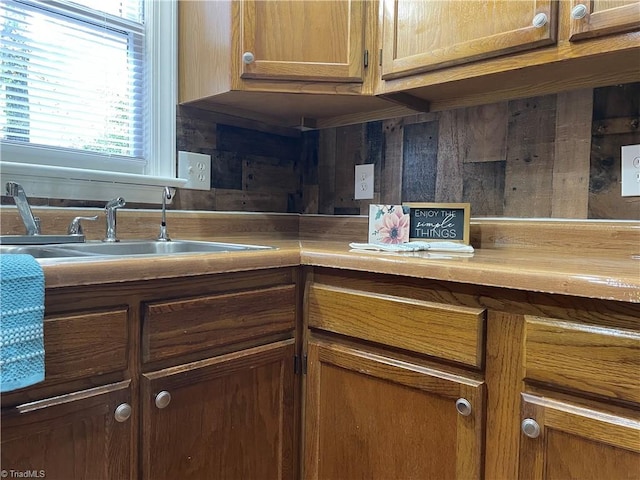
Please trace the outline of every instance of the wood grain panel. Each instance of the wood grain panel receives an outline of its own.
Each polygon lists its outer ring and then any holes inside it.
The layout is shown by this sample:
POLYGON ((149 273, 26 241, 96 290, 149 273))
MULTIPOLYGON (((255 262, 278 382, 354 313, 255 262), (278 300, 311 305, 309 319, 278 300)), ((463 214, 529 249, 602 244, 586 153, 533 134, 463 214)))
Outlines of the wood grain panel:
POLYGON ((434 202, 436 197, 436 182, 438 138, 438 122, 426 122, 404 126, 402 176, 402 202, 434 202))
POLYGON ((621 479, 636 479, 640 470, 640 424, 635 413, 630 411, 622 415, 614 415, 552 399, 523 394, 522 404, 523 418, 533 418, 539 425, 542 433, 536 438, 528 438, 521 434, 521 451, 518 478, 525 480, 559 479, 574 478, 598 480, 602 478, 621 479))
MULTIPOLYGON (((300 157, 302 176, 302 182, 304 186, 310 185, 313 186, 318 186, 318 176, 319 146, 319 138, 320 130, 314 130, 307 132, 301 137, 301 157, 300 157)), ((317 213, 317 211, 313 212, 311 211, 307 213, 317 213)))
POLYGON ((293 193, 300 189, 300 179, 297 173, 293 162, 282 162, 275 158, 252 156, 247 156, 242 162, 242 178, 243 189, 247 191, 277 191, 293 193))
POLYGON ((463 194, 462 201, 467 202, 471 204, 471 213, 472 217, 492 216, 502 216, 504 208, 505 173, 506 165, 506 161, 497 161, 493 162, 481 162, 467 163, 463 164, 463 194))
POLYGON ((336 128, 321 130, 319 134, 319 143, 318 147, 319 151, 318 170, 318 185, 319 189, 318 196, 318 213, 334 215, 334 203, 336 183, 335 173, 336 163, 336 128))
POLYGON ((128 337, 128 308, 124 308, 98 312, 46 317, 44 323, 45 361, 45 382, 41 386, 118 371, 124 371, 127 367, 128 337))
POLYGON ((490 311, 487 318, 486 375, 487 394, 486 421, 486 442, 493 447, 486 449, 485 464, 485 479, 517 479, 518 458, 520 447, 520 396, 523 386, 521 369, 522 359, 523 317, 500 312, 490 311))
POLYGON ((620 184, 621 146, 635 144, 640 142, 640 131, 631 134, 596 136, 592 137, 589 191, 589 218, 598 219, 609 218, 613 215, 618 219, 640 220, 640 197, 622 197, 620 184))
POLYGON ((178 1, 179 35, 178 45, 179 77, 179 103, 188 102, 222 92, 230 88, 231 58, 230 54, 231 42, 231 1, 208 2, 178 1), (198 45, 203 48, 189 48, 193 45, 198 45))
POLYGON ((136 427, 137 414, 134 407, 132 417, 121 423, 114 420, 114 411, 122 402, 133 403, 129 380, 118 383, 35 402, 9 410, 3 410, 2 417, 1 463, 4 477, 19 478, 18 474, 36 474, 33 478, 48 478, 57 480, 113 479, 135 478, 137 474, 136 427))
POLYGON ((221 189, 214 189, 215 203, 216 209, 223 211, 238 212, 287 212, 289 196, 288 192, 276 191, 270 192, 252 191, 221 189))
POLYGON ((489 2, 422 2, 398 0, 383 0, 383 47, 382 78, 387 80, 435 69, 520 51, 554 43, 556 34, 557 4, 547 0, 527 2, 497 1, 489 2), (541 28, 532 27, 532 19, 538 13, 546 13, 550 23, 541 28))
POLYGON ((380 203, 382 179, 382 168, 385 146, 385 139, 382 121, 370 122, 365 125, 365 142, 366 154, 365 163, 374 163, 374 200, 364 200, 360 201, 361 210, 361 214, 368 215, 368 208, 370 203, 380 203))
MULTIPOLYGON (((243 190, 243 164, 242 157, 235 152, 213 151, 211 157, 211 188, 228 189, 243 190)), ((183 189, 177 192, 182 193, 183 189)))
POLYGON ((450 203, 461 202, 463 197, 463 156, 466 128, 460 110, 444 111, 439 117, 437 137, 437 160, 435 190, 435 202, 450 203))
POLYGON ((572 323, 545 318, 526 316, 525 321, 524 365, 526 378, 560 387, 617 399, 640 403, 640 334, 634 331, 572 323))
MULTIPOLYGON (((569 41, 575 41, 617 33, 632 31, 640 29, 640 2, 636 0, 618 0, 614 1, 608 0, 596 0, 592 2, 584 2, 585 6, 589 9, 589 13, 582 19, 572 19, 570 23, 570 32, 569 41)), ((572 6, 584 3, 579 0, 572 0, 572 6)))
POLYGON ((403 158, 404 130, 402 121, 397 119, 383 121, 383 128, 385 139, 385 148, 382 163, 381 173, 382 177, 381 184, 381 192, 380 202, 386 204, 400 204, 402 200, 403 158))
POLYGON ((286 136, 278 135, 225 125, 218 125, 217 136, 217 150, 224 151, 234 152, 240 155, 252 155, 277 158, 284 160, 295 161, 299 161, 301 141, 300 138, 294 138, 286 136))
POLYGON ((306 403, 305 466, 304 478, 461 478, 468 479, 481 478, 481 465, 484 385, 477 381, 427 368, 408 362, 339 344, 333 344, 312 340, 309 345, 309 360, 306 403), (456 414, 454 401, 460 397, 466 398, 472 406, 472 414, 466 417, 456 414))
POLYGON ((365 136, 365 124, 358 124, 349 126, 337 128, 336 137, 335 193, 334 207, 343 209, 350 208, 358 209, 356 213, 359 213, 359 207, 358 202, 354 199, 355 165, 366 163, 365 136))
POLYGON ((177 114, 176 149, 179 151, 188 151, 202 153, 207 153, 203 150, 209 149, 214 150, 217 144, 217 124, 212 119, 212 113, 185 105, 177 105, 177 114))
POLYGON ((308 292, 308 323, 313 328, 317 328, 429 355, 477 367, 483 366, 484 344, 484 330, 485 314, 483 309, 453 306, 421 301, 400 297, 325 286, 316 284, 311 286, 308 292))
POLYGON ((593 109, 593 89, 584 89, 558 94, 557 101, 555 146, 552 187, 553 188, 551 213, 552 217, 571 218, 588 218, 589 177, 586 173, 589 169, 591 149, 591 120, 593 109))
POLYGON ((236 4, 242 23, 237 29, 242 32, 241 43, 234 54, 241 55, 245 52, 253 52, 256 61, 248 63, 239 62, 242 78, 255 79, 282 79, 286 80, 363 82, 363 69, 365 1, 283 2, 242 1, 236 4), (276 25, 286 25, 288 28, 272 28, 276 25))
POLYGON ((589 438, 576 437, 561 431, 549 429, 547 437, 547 445, 546 478, 560 480, 569 478, 590 479, 600 479, 609 478, 634 480, 638 478, 637 472, 640 471, 640 454, 621 448, 601 444, 589 438), (580 452, 580 455, 567 455, 568 452, 580 452))
POLYGON ((506 159, 508 115, 508 102, 501 102, 465 108, 460 111, 463 118, 460 134, 464 140, 461 154, 463 163, 503 161, 506 159))
POLYGON ((181 300, 175 300, 147 303, 144 308, 142 339, 142 356, 144 362, 179 356, 188 353, 226 344, 234 343, 275 333, 293 330, 296 316, 295 285, 288 285, 250 291, 246 291, 181 300))
POLYGON ((509 111, 508 141, 505 186, 505 202, 504 215, 512 216, 549 217, 551 213, 552 197, 552 181, 554 158, 554 150, 556 103, 556 96, 545 96, 509 102, 509 111))
POLYGON ((290 339, 175 367, 144 374, 141 381, 142 426, 141 431, 141 478, 147 480, 173 480, 187 475, 199 479, 221 478, 228 479, 262 479, 294 480, 295 476, 294 438, 294 422, 295 378, 293 368, 294 340, 290 339), (168 391, 171 396, 170 404, 164 409, 157 408, 153 401, 160 391, 168 391))

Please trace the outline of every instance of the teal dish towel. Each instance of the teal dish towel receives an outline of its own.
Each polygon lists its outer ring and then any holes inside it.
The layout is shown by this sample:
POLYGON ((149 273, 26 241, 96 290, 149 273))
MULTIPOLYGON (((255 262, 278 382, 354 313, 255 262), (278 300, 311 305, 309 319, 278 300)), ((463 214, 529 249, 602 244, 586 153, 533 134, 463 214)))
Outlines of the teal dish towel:
POLYGON ((6 392, 29 386, 45 380, 43 327, 44 313, 44 275, 41 267, 33 256, 18 254, 0 254, 0 392, 6 392))

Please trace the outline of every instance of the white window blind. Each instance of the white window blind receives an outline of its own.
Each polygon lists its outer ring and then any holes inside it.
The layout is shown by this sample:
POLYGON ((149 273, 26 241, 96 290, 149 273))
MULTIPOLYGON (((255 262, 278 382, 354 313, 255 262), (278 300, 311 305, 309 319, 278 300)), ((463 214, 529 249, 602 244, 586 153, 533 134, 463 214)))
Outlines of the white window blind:
POLYGON ((141 0, 97 1, 82 1, 75 3, 50 2, 44 3, 25 0, 10 0, 2 3, 2 45, 0 52, 2 83, 0 118, 3 141, 99 153, 119 158, 84 157, 58 162, 65 166, 111 170, 116 162, 118 171, 143 174, 145 163, 144 15, 141 0))
MULTIPOLYGON (((2 149, 2 173, 16 171, 30 175, 44 175, 32 187, 38 190, 47 185, 48 178, 59 177, 81 181, 114 181, 113 174, 120 174, 125 183, 172 185, 165 178, 175 176, 175 19, 174 14, 175 0, 2 0, 0 4, 0 138, 2 149), (16 170, 17 164, 41 168, 35 174, 32 168, 16 170), (136 180, 135 175, 157 178, 136 180)), ((52 198, 63 198, 59 187, 48 194, 52 198)), ((84 192, 64 197, 93 199, 84 192)))

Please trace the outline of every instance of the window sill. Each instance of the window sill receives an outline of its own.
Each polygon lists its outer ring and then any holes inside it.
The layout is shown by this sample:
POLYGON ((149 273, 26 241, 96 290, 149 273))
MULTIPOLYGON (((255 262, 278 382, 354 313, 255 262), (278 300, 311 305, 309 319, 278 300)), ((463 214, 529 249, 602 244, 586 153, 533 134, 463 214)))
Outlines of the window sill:
POLYGON ((28 196, 32 197, 74 200, 93 200, 106 201, 119 196, 124 197, 127 202, 157 204, 161 203, 161 189, 166 186, 177 188, 184 186, 188 181, 184 179, 109 172, 102 171, 37 165, 8 162, 0 162, 0 172, 2 179, 2 190, 4 194, 4 184, 9 181, 14 181, 22 185, 28 196))

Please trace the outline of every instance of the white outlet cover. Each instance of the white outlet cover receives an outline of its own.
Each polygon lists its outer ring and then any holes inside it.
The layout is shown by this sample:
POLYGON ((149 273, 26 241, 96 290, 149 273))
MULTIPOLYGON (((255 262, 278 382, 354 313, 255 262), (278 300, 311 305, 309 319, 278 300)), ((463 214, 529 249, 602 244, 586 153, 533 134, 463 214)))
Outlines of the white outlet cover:
POLYGON ((211 186, 211 156, 203 154, 182 151, 178 151, 178 177, 188 181, 182 188, 202 190, 210 190, 211 186))
POLYGON ((374 199, 374 164, 355 165, 355 174, 354 197, 356 200, 363 199, 374 199))
POLYGON ((632 196, 640 196, 640 144, 636 145, 621 146, 621 194, 623 197, 632 196))

